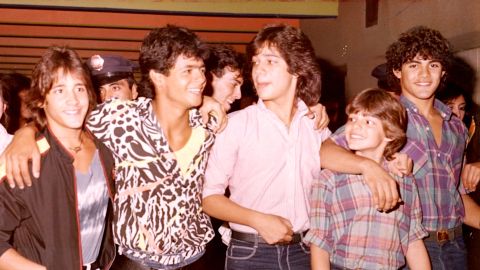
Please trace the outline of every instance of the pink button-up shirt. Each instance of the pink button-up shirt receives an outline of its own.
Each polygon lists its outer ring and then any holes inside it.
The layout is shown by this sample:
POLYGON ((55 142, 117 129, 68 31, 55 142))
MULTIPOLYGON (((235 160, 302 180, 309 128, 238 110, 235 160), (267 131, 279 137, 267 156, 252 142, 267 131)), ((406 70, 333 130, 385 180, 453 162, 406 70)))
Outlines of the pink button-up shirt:
MULTIPOLYGON (((292 223, 294 231, 299 232, 309 228, 309 199, 313 180, 319 177, 320 171, 320 163, 319 152, 321 144, 332 133, 327 129, 316 131, 313 127, 313 121, 306 116, 308 109, 303 101, 297 102, 298 109, 289 128, 272 112, 261 101, 241 111, 230 113, 227 127, 222 133, 218 134, 210 155, 205 175, 203 197, 216 194, 224 194, 226 187, 230 189, 230 199, 241 206, 261 212, 280 216, 286 218, 292 223)), ((231 228, 236 231, 256 233, 253 228, 238 224, 230 223, 231 228)))

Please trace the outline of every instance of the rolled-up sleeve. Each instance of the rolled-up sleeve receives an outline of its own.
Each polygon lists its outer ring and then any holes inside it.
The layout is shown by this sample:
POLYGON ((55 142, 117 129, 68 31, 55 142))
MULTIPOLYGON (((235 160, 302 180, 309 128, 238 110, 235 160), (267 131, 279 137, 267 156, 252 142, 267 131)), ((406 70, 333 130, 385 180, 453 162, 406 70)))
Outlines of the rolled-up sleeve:
POLYGON ((310 229, 304 238, 304 242, 315 245, 331 254, 333 251, 333 238, 332 234, 333 226, 331 221, 333 197, 333 185, 331 184, 334 180, 334 174, 327 170, 323 170, 321 177, 314 182, 310 199, 311 210, 310 215, 310 229))

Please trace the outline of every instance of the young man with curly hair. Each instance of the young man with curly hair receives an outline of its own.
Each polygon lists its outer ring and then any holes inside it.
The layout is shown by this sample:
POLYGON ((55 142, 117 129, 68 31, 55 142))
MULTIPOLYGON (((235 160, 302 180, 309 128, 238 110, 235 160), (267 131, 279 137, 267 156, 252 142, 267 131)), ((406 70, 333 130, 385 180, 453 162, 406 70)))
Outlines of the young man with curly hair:
POLYGON ((467 131, 463 123, 456 117, 452 117, 452 112, 446 105, 435 99, 435 94, 448 70, 450 61, 452 56, 450 44, 438 31, 420 26, 403 33, 397 41, 389 46, 386 53, 387 63, 391 82, 399 84, 402 90, 401 101, 407 110, 409 120, 407 134, 409 143, 404 150, 414 161, 414 176, 418 186, 423 216, 423 224, 429 234, 425 242, 432 264, 432 269, 466 269, 466 256, 461 230, 463 222, 476 228, 480 228, 480 212, 479 207, 466 193, 466 189, 474 189, 478 181, 480 173, 478 164, 468 164, 463 166, 464 151, 466 145, 467 131))

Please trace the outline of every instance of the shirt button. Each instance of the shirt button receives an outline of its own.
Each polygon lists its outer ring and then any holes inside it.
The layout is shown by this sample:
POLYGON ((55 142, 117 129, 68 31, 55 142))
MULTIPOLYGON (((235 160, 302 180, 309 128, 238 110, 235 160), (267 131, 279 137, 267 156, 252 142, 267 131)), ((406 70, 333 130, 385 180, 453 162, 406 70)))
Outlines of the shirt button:
POLYGON ((439 153, 438 152, 437 157, 440 157, 442 155, 439 153))
POLYGON ((426 127, 426 130, 429 131, 431 129, 428 127, 426 127))

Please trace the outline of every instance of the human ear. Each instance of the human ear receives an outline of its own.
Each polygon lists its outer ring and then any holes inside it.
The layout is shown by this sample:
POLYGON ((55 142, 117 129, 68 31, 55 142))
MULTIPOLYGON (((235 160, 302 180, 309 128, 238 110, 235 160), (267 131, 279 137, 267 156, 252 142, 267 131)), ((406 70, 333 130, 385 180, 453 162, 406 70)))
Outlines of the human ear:
POLYGON ((393 69, 393 73, 395 76, 396 77, 399 79, 401 79, 401 70, 399 70, 393 69))
POLYGON ((152 69, 149 72, 149 77, 152 82, 155 86, 163 84, 165 76, 159 72, 156 71, 152 69))
POLYGON ((385 137, 384 138, 385 143, 386 142, 390 142, 394 140, 393 139, 385 137))
POLYGON ((138 96, 137 86, 135 82, 132 86, 131 90, 132 94, 132 99, 136 99, 138 96))

